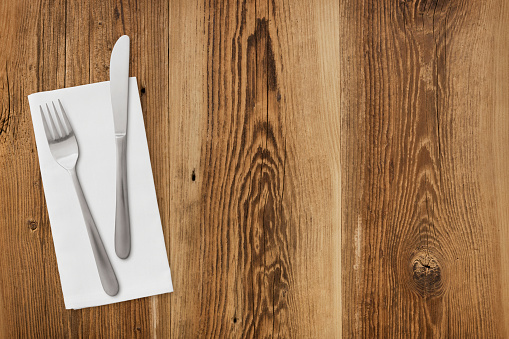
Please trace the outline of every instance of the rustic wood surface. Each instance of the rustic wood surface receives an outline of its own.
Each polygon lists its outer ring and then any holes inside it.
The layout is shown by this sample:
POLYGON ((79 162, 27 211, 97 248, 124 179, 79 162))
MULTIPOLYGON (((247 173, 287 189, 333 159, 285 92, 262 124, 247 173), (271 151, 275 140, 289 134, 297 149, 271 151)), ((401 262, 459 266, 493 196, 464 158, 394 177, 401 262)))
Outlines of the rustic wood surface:
POLYGON ((485 1, 447 0, 375 0, 117 1, 0 1, 0 338, 234 337, 331 338, 509 338, 509 160, 509 4, 504 0, 485 1), (175 293, 82 310, 65 310, 42 185, 27 96, 35 92, 109 80, 109 56, 116 39, 124 33, 131 37, 131 75, 138 79, 148 141, 167 251, 173 278, 175 293))
POLYGON ((352 1, 342 1, 340 8, 341 128, 342 224, 343 335, 347 337, 414 338, 509 338, 509 177, 508 173, 509 155, 509 23, 509 3, 505 1, 352 1))

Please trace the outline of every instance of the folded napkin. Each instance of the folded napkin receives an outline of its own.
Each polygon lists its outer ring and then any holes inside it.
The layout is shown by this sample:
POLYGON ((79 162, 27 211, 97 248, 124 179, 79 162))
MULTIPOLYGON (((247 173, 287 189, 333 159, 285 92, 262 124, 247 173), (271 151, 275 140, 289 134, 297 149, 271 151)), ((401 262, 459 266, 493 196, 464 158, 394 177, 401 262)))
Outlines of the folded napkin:
POLYGON ((32 94, 28 97, 32 118, 42 178, 64 299, 65 307, 75 309, 107 304, 169 292, 173 289, 158 207, 136 78, 129 78, 129 91, 127 141, 127 167, 131 229, 131 254, 125 261, 117 257, 114 250, 116 151, 109 82, 104 82, 32 94), (86 199, 119 282, 119 293, 113 297, 107 295, 102 287, 84 221, 75 190, 68 172, 59 165, 51 155, 44 131, 39 106, 60 99, 75 133, 79 146, 79 155, 77 171, 86 199))

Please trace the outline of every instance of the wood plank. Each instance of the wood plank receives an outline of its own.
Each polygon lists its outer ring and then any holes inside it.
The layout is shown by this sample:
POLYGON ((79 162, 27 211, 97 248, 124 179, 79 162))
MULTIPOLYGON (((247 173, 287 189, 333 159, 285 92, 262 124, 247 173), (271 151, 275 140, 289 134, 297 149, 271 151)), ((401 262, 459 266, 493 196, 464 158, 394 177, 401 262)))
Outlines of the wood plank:
POLYGON ((200 275, 204 268, 202 262, 203 240, 200 210, 204 201, 201 192, 203 177, 200 151, 202 136, 205 129, 203 123, 207 114, 206 94, 207 44, 206 32, 208 28, 205 15, 205 2, 193 1, 172 1, 169 5, 169 17, 168 21, 169 33, 169 84, 167 89, 169 104, 168 118, 169 122, 169 151, 168 156, 170 180, 169 185, 169 245, 173 284, 175 291, 170 298, 171 302, 170 334, 174 337, 197 337, 202 330, 200 323, 205 321, 201 315, 201 298, 202 284, 200 275))
MULTIPOLYGON (((1 53, 1 86, 5 89, 1 104, 1 116, 0 171, 2 175, 0 186, 1 224, 7 226, 0 236, 2 264, 0 278, 2 282, 0 292, 2 314, 0 333, 1 337, 73 337, 152 336, 156 330, 167 332, 169 327, 164 320, 168 313, 168 295, 90 309, 73 311, 64 309, 56 262, 39 172, 27 99, 27 95, 34 92, 84 84, 94 81, 103 81, 109 78, 109 56, 116 38, 125 32, 132 37, 131 73, 138 76, 153 167, 159 201, 169 200, 166 188, 168 180, 167 159, 168 136, 167 129, 167 34, 159 34, 167 21, 168 10, 160 12, 161 4, 141 3, 141 16, 137 4, 103 4, 103 7, 84 2, 19 2, 16 6, 5 5, 0 8, 3 17, 18 19, 4 22, 1 44, 10 53, 1 53), (156 321, 159 315, 163 321, 156 321)), ((162 203, 161 216, 167 229, 168 208, 162 203)))
POLYGON ((170 236, 171 261, 175 278, 172 308, 172 335, 179 337, 224 336, 228 334, 234 337, 252 336, 255 330, 252 261, 251 229, 252 215, 241 216, 242 210, 249 208, 248 193, 252 181, 251 167, 259 161, 253 157, 262 144, 255 134, 255 123, 262 118, 261 106, 255 113, 257 69, 255 30, 256 1, 240 3, 213 1, 202 3, 182 1, 173 3, 170 10, 170 76, 171 176, 171 225, 173 231, 170 236))
POLYGON ((338 95, 340 87, 340 69, 339 2, 315 1, 295 2, 277 0, 269 2, 267 70, 268 74, 268 109, 264 169, 265 200, 265 258, 273 317, 273 337, 333 338, 341 336, 341 243, 340 100, 338 95))
MULTIPOLYGON (((171 232, 170 215, 170 151, 169 98, 168 94, 169 88, 169 3, 165 1, 151 1, 147 2, 135 3, 131 11, 131 20, 137 18, 137 26, 133 28, 133 45, 139 49, 132 57, 137 59, 131 61, 137 66, 133 70, 138 80, 152 168, 167 251, 168 259, 171 232)), ((136 329, 137 333, 140 337, 154 337, 165 338, 170 335, 171 303, 171 294, 166 294, 147 298, 149 319, 139 319, 136 329)), ((174 268, 170 261, 170 268, 174 268)))
POLYGON ((496 209, 496 226, 499 232, 500 260, 498 271, 501 275, 498 277, 501 288, 498 302, 502 305, 498 315, 503 325, 501 329, 501 336, 509 337, 509 291, 507 287, 509 282, 509 245, 509 227, 506 226, 509 219, 509 179, 507 175, 507 171, 509 164, 509 97, 506 93, 509 93, 509 53, 509 24, 507 20, 509 13, 509 5, 506 1, 501 3, 494 3, 490 11, 493 16, 491 29, 493 33, 493 63, 489 80, 491 93, 490 95, 493 99, 493 118, 490 133, 493 151, 491 160, 493 164, 491 175, 488 179, 491 183, 490 187, 495 196, 492 201, 496 209))
POLYGON ((172 2, 170 9, 170 100, 171 172, 170 245, 175 291, 172 297, 172 335, 179 337, 337 336, 340 332, 340 243, 339 99, 331 94, 339 90, 339 80, 331 70, 339 56, 338 5, 327 6, 317 2, 300 6, 277 2, 247 1, 239 4, 215 1, 203 3, 172 2), (290 19, 292 15, 303 19, 301 25, 290 19))
POLYGON ((4 337, 36 337, 44 332, 49 337, 64 337, 69 335, 70 316, 64 309, 51 234, 45 205, 28 104, 27 95, 38 91, 62 87, 65 71, 65 17, 63 2, 59 1, 45 2, 32 1, 13 4, 1 3, 0 10, 4 19, 0 23, 2 31, 0 42, 2 49, 0 56, 0 77, 2 90, 0 139, 0 223, 2 230, 0 234, 0 261, 0 301, 2 312, 0 323, 0 334, 4 337))
POLYGON ((341 4, 341 27, 344 53, 341 59, 343 79, 341 92, 344 121, 342 125, 343 240, 343 315, 344 337, 506 337, 507 309, 507 274, 499 264, 507 262, 507 214, 498 202, 504 202, 505 193, 494 186, 507 186, 506 171, 501 165, 507 163, 506 145, 500 142, 507 139, 507 103, 499 90, 494 97, 495 86, 507 81, 507 74, 495 75, 494 58, 501 70, 507 70, 507 51, 500 48, 507 45, 507 23, 502 24, 500 10, 504 3, 416 1, 398 2, 346 1, 341 4))

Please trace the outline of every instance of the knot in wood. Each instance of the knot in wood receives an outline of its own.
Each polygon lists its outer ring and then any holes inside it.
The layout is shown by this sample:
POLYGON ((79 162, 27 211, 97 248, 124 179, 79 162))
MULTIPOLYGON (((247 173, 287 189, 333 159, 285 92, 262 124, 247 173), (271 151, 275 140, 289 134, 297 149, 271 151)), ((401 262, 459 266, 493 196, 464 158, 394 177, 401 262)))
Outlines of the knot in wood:
POLYGON ((441 294, 443 289, 443 285, 442 268, 437 258, 430 253, 423 253, 421 252, 414 257, 411 262, 412 278, 414 287, 420 295, 429 297, 430 296, 435 296, 441 294))
POLYGON ((28 220, 28 226, 30 230, 35 231, 37 229, 38 225, 38 223, 34 220, 28 220))

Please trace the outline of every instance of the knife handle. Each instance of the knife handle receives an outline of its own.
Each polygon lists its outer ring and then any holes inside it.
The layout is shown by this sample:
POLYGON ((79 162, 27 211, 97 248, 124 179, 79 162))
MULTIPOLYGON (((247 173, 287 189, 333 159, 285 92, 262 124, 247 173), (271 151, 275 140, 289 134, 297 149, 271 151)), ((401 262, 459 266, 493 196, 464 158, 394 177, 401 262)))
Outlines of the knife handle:
POLYGON ((126 155, 126 135, 118 136, 117 134, 116 139, 117 152, 116 161, 117 174, 116 177, 116 206, 115 229, 115 252, 119 258, 125 259, 129 256, 131 247, 130 225, 128 201, 127 176, 126 155))
POLYGON ((71 176, 78 198, 86 226, 94 257, 103 289, 108 295, 113 296, 117 294, 119 290, 119 285, 114 271, 98 231, 82 190, 75 168, 72 168, 69 172, 71 176))

